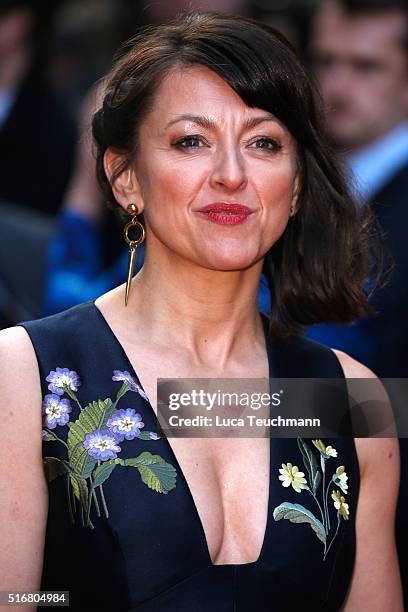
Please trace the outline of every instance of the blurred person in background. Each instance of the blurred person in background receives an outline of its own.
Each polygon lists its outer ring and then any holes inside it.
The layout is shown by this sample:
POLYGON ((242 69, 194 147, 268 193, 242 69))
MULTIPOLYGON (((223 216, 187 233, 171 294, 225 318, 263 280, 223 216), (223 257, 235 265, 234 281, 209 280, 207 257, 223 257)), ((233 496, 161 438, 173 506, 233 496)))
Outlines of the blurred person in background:
POLYGON ((47 59, 47 39, 53 14, 60 2, 28 0, 0 0, 0 199, 12 203, 16 203, 28 208, 54 213, 58 210, 71 172, 76 135, 75 125, 47 81, 45 70, 47 59))
POLYGON ((408 217, 406 198, 408 187, 408 6, 400 0, 326 0, 315 16, 311 33, 311 49, 317 76, 327 109, 327 127, 335 146, 348 167, 357 195, 364 203, 370 201, 382 227, 386 245, 392 253, 395 265, 390 283, 373 298, 373 305, 378 312, 378 317, 367 317, 351 327, 319 326, 310 331, 310 336, 318 340, 332 342, 366 362, 380 377, 408 377, 408 292, 407 288, 408 262, 405 252, 405 227, 408 217))
MULTIPOLYGON (((76 147, 81 148, 76 127, 80 105, 89 86, 104 74, 111 60, 113 51, 123 39, 123 22, 129 23, 122 2, 111 0, 0 0, 0 141, 1 145, 0 186, 0 328, 7 327, 22 319, 32 319, 42 315, 49 240, 57 233, 67 231, 69 262, 78 250, 80 257, 78 273, 88 279, 93 273, 94 252, 98 249, 98 267, 109 267, 123 247, 120 241, 106 235, 115 220, 113 212, 101 209, 98 231, 98 245, 91 239, 87 244, 88 233, 70 230, 84 227, 77 219, 67 218, 60 210, 66 192, 76 183, 76 189, 85 198, 84 209, 92 205, 90 190, 82 191, 85 179, 79 188, 72 174, 79 175, 73 166, 76 147), (27 253, 29 253, 29 275, 27 271, 27 253)), ((134 32, 138 25, 136 19, 133 24, 134 32)), ((71 271, 79 260, 77 256, 71 271)), ((78 294, 78 282, 75 289, 78 294)))
MULTIPOLYGON (((378 314, 374 317, 366 316, 351 326, 324 324, 312 327, 308 335, 313 339, 345 351, 368 365, 379 377, 408 377, 408 258, 406 252, 406 229, 408 222, 407 192, 408 188, 408 4, 400 0, 325 0, 313 19, 311 34, 311 50, 316 72, 327 109, 327 127, 336 148, 344 159, 362 206, 371 203, 383 230, 385 244, 392 256, 394 265, 390 282, 371 297, 371 302, 378 314)), ((406 440, 401 440, 402 477, 397 522, 397 536, 405 597, 408 602, 408 528, 408 451, 406 440)))
POLYGON ((47 242, 53 230, 52 214, 58 210, 71 172, 72 159, 76 136, 75 122, 68 116, 62 103, 48 82, 47 69, 51 57, 48 42, 55 11, 63 2, 44 0, 0 0, 0 328, 13 324, 23 316, 31 318, 39 316, 43 281, 43 266, 47 242))

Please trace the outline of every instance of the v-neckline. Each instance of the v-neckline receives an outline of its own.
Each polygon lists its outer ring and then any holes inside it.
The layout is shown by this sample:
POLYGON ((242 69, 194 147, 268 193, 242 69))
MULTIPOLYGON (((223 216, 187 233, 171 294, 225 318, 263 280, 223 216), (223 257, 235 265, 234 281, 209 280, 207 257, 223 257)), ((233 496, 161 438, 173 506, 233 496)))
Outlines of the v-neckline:
MULTIPOLYGON (((190 487, 175 453, 166 436, 163 439, 167 445, 175 466, 177 473, 183 481, 188 495, 195 513, 197 522, 200 527, 203 544, 209 564, 214 568, 237 567, 250 567, 262 562, 271 521, 272 507, 271 490, 272 460, 271 436, 269 444, 269 473, 268 492, 267 513, 265 529, 260 551, 256 560, 249 562, 241 563, 215 564, 212 560, 204 527, 200 516, 190 487)), ((126 369, 137 382, 145 394, 145 391, 137 373, 124 348, 102 312, 95 303, 94 299, 88 302, 114 343, 116 347, 121 354, 126 365, 126 369)), ((268 363, 269 378, 273 378, 272 365, 273 361, 272 356, 272 351, 268 334, 268 318, 260 312, 264 331, 268 363)), ((154 418, 158 418, 149 400, 146 403, 154 418)), ((117 370, 117 363, 115 367, 117 370)))

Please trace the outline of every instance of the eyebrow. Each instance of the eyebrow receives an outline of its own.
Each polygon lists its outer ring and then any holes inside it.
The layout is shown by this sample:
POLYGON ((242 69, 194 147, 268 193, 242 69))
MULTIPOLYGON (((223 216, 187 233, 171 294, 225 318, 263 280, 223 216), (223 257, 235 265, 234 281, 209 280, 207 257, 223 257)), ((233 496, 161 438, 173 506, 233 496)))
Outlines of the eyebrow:
MULTIPOLYGON (((208 117, 204 115, 197 115, 186 113, 188 114, 184 114, 178 115, 170 121, 169 121, 165 127, 165 131, 166 130, 173 125, 178 122, 187 120, 192 122, 206 129, 215 129, 216 125, 214 121, 208 117)), ((271 114, 261 115, 263 116, 252 117, 247 119, 244 124, 244 129, 251 129, 264 122, 272 121, 277 123, 277 120, 275 116, 271 114)))

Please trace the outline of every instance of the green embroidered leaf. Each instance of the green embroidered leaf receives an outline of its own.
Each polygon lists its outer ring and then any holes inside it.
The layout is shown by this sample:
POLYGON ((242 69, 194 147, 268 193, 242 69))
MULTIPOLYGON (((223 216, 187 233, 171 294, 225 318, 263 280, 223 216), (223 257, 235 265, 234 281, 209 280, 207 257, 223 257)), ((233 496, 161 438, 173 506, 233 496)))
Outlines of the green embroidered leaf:
POLYGON ((158 492, 166 494, 176 486, 176 471, 174 467, 166 462, 158 455, 153 455, 148 452, 144 452, 135 458, 124 459, 124 464, 138 469, 141 475, 142 481, 150 488, 158 492))
POLYGON ((43 462, 44 469, 46 477, 48 482, 50 482, 59 476, 63 474, 70 473, 71 469, 68 463, 55 457, 44 457, 43 462))
POLYGON ((68 443, 68 458, 71 465, 75 471, 79 473, 85 478, 90 476, 97 463, 95 459, 89 455, 82 443, 86 435, 99 429, 103 429, 115 408, 110 398, 103 400, 94 401, 87 405, 80 414, 77 420, 71 424, 68 434, 67 445, 68 443))
POLYGON ((126 394, 129 390, 129 388, 127 384, 125 383, 123 383, 119 389, 116 397, 115 404, 117 404, 121 397, 126 394))
POLYGON ((104 461, 100 466, 98 466, 95 470, 92 475, 94 480, 91 488, 95 488, 101 485, 111 474, 116 466, 115 460, 104 461))
POLYGON ((285 501, 274 509, 273 514, 275 521, 286 519, 294 523, 309 523, 311 527, 315 532, 318 538, 325 544, 326 542, 326 536, 323 524, 308 510, 299 504, 293 504, 285 501))
POLYGON ((316 492, 321 480, 321 474, 318 468, 318 464, 316 459, 312 451, 305 441, 301 438, 298 438, 297 440, 299 448, 302 454, 305 466, 309 476, 309 482, 314 495, 316 495, 316 492))

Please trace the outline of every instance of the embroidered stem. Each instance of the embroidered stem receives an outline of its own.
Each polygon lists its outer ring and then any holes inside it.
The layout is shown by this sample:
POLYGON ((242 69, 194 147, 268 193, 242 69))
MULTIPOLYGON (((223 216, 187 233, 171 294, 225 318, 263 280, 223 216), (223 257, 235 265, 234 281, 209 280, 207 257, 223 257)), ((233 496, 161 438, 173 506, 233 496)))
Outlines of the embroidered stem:
POLYGON ((70 477, 68 473, 67 476, 67 490, 68 504, 70 519, 73 525, 74 523, 74 518, 72 506, 72 500, 70 488, 71 486, 70 481, 70 477))
POLYGON ((86 518, 86 525, 91 527, 93 530, 94 526, 90 518, 90 512, 92 500, 92 495, 90 492, 88 500, 88 504, 86 518))
POLYGON ((316 495, 313 493, 309 487, 305 487, 305 490, 308 490, 316 502, 319 508, 322 517, 322 521, 324 525, 325 519, 323 511, 323 510, 318 500, 316 495))
MULTIPOLYGON (((86 517, 86 519, 87 525, 90 521, 90 512, 92 500, 92 494, 90 493, 88 497, 87 512, 86 517)), ((90 479, 91 485, 92 488, 92 479, 90 479)))
POLYGON ((49 429, 45 427, 44 430, 48 433, 52 435, 53 439, 54 439, 60 442, 68 449, 68 446, 65 441, 58 437, 54 432, 49 429))
POLYGON ((332 545, 332 544, 338 533, 340 522, 340 514, 338 511, 337 516, 338 519, 336 531, 327 549, 324 554, 323 560, 325 560, 325 558, 327 555, 332 545))
POLYGON ((92 503, 92 499, 94 502, 96 507, 97 515, 99 518, 101 516, 100 511, 99 505, 94 488, 93 487, 93 481, 92 476, 89 476, 90 489, 91 493, 90 493, 88 501, 87 516, 87 520, 89 523, 90 519, 90 512, 92 503))
POLYGON ((93 488, 92 493, 92 494, 96 508, 98 518, 99 517, 101 516, 99 505, 96 494, 95 490, 93 488))
POLYGON ((321 458, 321 464, 323 476, 322 482, 323 496, 323 502, 324 514, 325 518, 324 521, 324 525, 326 530, 326 534, 328 534, 328 513, 326 499, 324 492, 325 490, 325 458, 321 455, 320 460, 321 458))
POLYGON ((80 502, 81 516, 81 521, 83 528, 85 525, 85 516, 84 507, 83 503, 80 502))
POLYGON ((68 386, 64 385, 64 390, 70 398, 76 402, 81 412, 83 411, 83 409, 75 393, 71 391, 68 386))
POLYGON ((76 397, 74 399, 79 407, 80 411, 82 412, 83 409, 80 403, 76 397))
MULTIPOLYGON (((330 487, 332 483, 330 480, 327 486, 326 493, 326 506, 328 509, 328 494, 330 487)), ((331 527, 329 513, 327 509, 328 530, 329 531, 331 527)))
POLYGON ((105 499, 102 485, 99 486, 102 503, 104 510, 106 518, 109 518, 109 514, 105 499))

